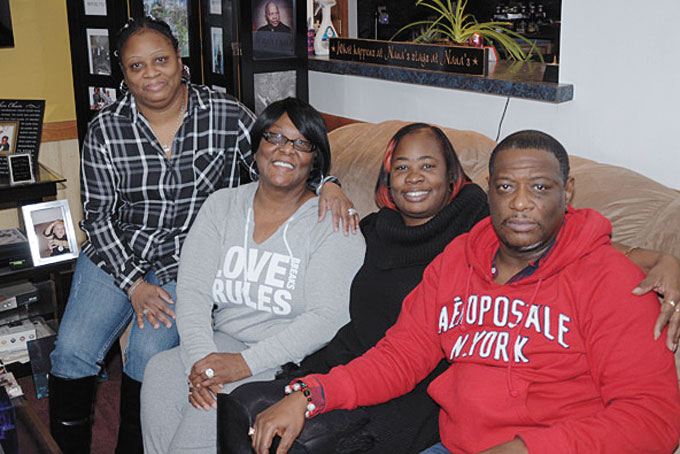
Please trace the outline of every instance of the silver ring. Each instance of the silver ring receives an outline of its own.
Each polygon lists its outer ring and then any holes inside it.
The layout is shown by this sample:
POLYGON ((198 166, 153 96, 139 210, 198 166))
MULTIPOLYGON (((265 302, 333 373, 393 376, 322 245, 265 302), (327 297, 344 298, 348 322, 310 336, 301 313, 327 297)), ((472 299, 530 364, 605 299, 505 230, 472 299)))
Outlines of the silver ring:
POLYGON ((676 302, 672 300, 667 300, 669 301, 666 301, 671 307, 676 308, 676 304, 677 304, 676 302))
POLYGON ((205 370, 204 374, 209 378, 213 378, 214 376, 214 370, 211 368, 209 368, 205 370))
POLYGON ((254 427, 249 427, 248 434, 248 436, 253 436, 255 434, 255 430, 254 427))
POLYGON ((348 214, 351 216, 353 216, 358 215, 358 211, 353 208, 349 208, 348 210, 348 214))
POLYGON ((147 315, 149 313, 149 309, 145 308, 146 309, 143 309, 142 313, 144 314, 142 315, 147 315))

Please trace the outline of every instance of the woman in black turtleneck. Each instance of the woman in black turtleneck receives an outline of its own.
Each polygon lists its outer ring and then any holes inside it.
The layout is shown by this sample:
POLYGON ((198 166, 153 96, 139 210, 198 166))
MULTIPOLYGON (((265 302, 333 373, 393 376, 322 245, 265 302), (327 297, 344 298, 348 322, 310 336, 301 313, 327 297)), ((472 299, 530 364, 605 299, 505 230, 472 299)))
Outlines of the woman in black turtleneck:
MULTIPOLYGON (((230 395, 248 408, 252 420, 256 414, 280 398, 283 387, 290 379, 312 373, 324 373, 334 366, 347 363, 375 345, 398 317, 404 297, 421 281, 424 269, 456 236, 467 231, 488 214, 485 192, 466 176, 448 139, 440 129, 423 123, 415 123, 401 128, 390 141, 381 168, 376 189, 376 201, 381 209, 363 219, 360 226, 366 241, 366 253, 363 265, 353 280, 350 298, 351 321, 341 329, 325 348, 306 358, 299 366, 289 365, 275 382, 245 384, 230 395)), ((445 360, 409 394, 384 404, 347 411, 337 411, 317 416, 307 423, 291 452, 324 453, 388 453, 392 454, 418 452, 438 441, 438 407, 426 392, 427 385, 446 368, 445 360)))

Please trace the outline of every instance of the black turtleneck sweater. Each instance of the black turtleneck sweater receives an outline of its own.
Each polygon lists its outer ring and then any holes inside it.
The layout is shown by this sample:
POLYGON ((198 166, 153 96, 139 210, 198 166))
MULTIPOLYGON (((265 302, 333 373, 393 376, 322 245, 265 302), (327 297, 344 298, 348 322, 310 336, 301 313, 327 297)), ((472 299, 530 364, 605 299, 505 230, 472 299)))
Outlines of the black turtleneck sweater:
MULTIPOLYGON (((421 281, 425 267, 457 236, 468 231, 480 220, 489 215, 485 192, 476 184, 467 184, 456 197, 431 220, 421 226, 407 227, 398 211, 385 208, 364 218, 359 225, 366 241, 366 251, 364 263, 353 280, 350 297, 350 309, 351 321, 341 329, 325 348, 305 359, 296 375, 327 372, 331 367, 346 363, 362 354, 377 343, 397 320, 403 299, 421 281)), ((438 441, 438 407, 426 393, 426 386, 445 369, 447 364, 443 363, 409 394, 381 405, 363 408, 371 418, 366 429, 377 440, 372 451, 360 451, 391 454, 419 452, 438 441)))

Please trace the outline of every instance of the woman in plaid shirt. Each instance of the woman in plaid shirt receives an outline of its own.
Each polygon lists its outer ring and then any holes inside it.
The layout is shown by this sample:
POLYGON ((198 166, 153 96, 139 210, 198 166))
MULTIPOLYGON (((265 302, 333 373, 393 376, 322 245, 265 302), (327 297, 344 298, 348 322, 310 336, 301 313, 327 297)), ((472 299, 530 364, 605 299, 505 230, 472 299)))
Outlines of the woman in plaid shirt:
MULTIPOLYGON (((90 123, 82 151, 81 175, 84 218, 80 226, 88 235, 77 264, 69 300, 51 357, 50 394, 50 422, 52 434, 65 452, 89 452, 96 383, 106 353, 131 320, 135 319, 126 351, 121 390, 121 422, 116 452, 142 452, 139 418, 139 392, 146 362, 155 354, 178 345, 173 308, 180 250, 193 221, 206 198, 218 189, 240 184, 238 161, 252 162, 249 130, 254 122, 254 114, 232 97, 184 81, 177 40, 164 22, 147 17, 128 21, 118 33, 117 52, 129 91, 118 101, 98 113, 90 123)), ((341 212, 346 233, 357 228, 358 216, 348 214, 351 203, 336 185, 327 185, 319 207, 320 217, 331 207, 336 225, 341 212)))

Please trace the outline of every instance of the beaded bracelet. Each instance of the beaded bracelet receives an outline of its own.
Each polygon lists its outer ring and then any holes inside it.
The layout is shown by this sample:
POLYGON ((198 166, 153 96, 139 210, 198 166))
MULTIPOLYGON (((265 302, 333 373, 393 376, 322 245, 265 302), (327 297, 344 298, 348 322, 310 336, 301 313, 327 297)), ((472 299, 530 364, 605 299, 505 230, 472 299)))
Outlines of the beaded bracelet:
POLYGON ((301 380, 297 380, 290 384, 285 386, 284 391, 286 395, 288 395, 294 392, 301 391, 306 398, 308 402, 305 413, 305 418, 309 419, 314 415, 314 411, 316 408, 315 404, 312 401, 312 397, 311 392, 308 385, 301 380))

